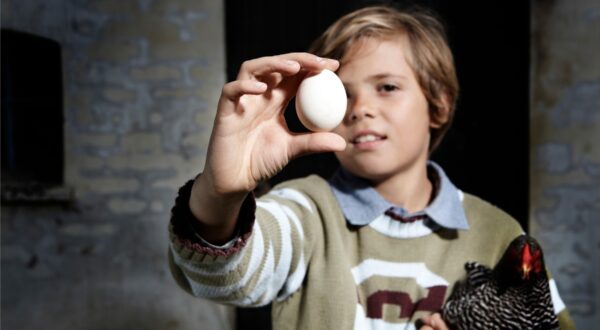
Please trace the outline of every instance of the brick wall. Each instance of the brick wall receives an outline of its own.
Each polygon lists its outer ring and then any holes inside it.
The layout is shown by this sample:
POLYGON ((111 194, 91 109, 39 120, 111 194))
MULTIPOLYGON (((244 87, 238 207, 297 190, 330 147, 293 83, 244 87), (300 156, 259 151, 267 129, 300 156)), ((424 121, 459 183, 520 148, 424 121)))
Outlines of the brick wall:
POLYGON ((201 170, 218 96, 225 79, 223 2, 208 0, 113 0, 93 1, 71 0, 2 0, 2 26, 32 33, 57 40, 62 44, 65 97, 65 184, 73 189, 77 200, 74 207, 64 208, 56 206, 32 207, 2 206, 2 329, 228 329, 233 325, 233 310, 190 297, 176 286, 169 273, 166 261, 168 216, 177 188, 201 170))
POLYGON ((555 1, 532 1, 532 15, 531 140, 531 230, 542 242, 550 268, 557 279, 560 292, 577 324, 579 329, 595 329, 600 322, 600 210, 600 35, 600 2, 591 0, 559 0, 555 1))

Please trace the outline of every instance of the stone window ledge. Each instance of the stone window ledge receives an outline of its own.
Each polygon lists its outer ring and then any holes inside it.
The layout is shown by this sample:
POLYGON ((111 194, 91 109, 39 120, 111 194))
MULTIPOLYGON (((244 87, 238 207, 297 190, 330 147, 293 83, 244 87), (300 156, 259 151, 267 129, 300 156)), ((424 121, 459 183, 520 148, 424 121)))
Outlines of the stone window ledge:
POLYGON ((2 204, 20 204, 24 203, 29 204, 69 204, 75 201, 73 188, 65 185, 53 186, 49 186, 37 183, 3 184, 1 187, 1 200, 2 204))

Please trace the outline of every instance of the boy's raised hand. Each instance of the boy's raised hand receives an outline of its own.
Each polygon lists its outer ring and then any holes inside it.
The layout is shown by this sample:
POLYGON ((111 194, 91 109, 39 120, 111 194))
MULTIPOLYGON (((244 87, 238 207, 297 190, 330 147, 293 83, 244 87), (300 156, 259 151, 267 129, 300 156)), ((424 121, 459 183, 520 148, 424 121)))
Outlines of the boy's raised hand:
POLYGON ((204 174, 216 193, 227 195, 232 193, 249 192, 261 181, 273 176, 295 157, 307 153, 343 150, 345 145, 344 139, 335 134, 327 132, 299 134, 292 133, 288 130, 283 113, 289 101, 293 98, 300 83, 308 71, 335 70, 340 66, 336 60, 323 59, 309 53, 291 53, 277 56, 264 57, 244 62, 236 80, 225 85, 221 96, 210 142, 204 174))
POLYGON ((301 154, 343 150, 346 144, 343 138, 333 133, 325 132, 296 134, 289 131, 284 118, 284 111, 288 103, 294 96, 301 81, 308 72, 326 69, 334 71, 340 66, 336 60, 322 59, 309 53, 291 53, 282 55, 260 58, 244 62, 236 80, 226 84, 222 91, 210 140, 204 172, 196 178, 191 194, 189 204, 191 211, 198 220, 204 238, 213 243, 226 242, 234 232, 235 224, 243 199, 260 181, 270 178, 283 168, 289 161, 301 154))

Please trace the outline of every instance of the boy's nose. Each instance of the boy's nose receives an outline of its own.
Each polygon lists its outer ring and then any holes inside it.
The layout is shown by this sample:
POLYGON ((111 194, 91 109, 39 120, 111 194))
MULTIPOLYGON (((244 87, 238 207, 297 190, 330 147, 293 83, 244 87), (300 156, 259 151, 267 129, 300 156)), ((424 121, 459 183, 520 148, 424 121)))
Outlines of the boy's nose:
POLYGON ((367 118, 375 118, 375 112, 367 103, 360 101, 356 100, 350 103, 349 105, 348 120, 355 121, 367 118))

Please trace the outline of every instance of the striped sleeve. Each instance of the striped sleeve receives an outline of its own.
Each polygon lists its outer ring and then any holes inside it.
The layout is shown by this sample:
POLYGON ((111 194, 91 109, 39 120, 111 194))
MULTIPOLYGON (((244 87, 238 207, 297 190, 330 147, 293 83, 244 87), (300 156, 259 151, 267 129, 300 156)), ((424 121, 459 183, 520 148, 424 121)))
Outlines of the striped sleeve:
POLYGON ((547 270, 549 278, 549 287, 554 310, 558 318, 560 329, 565 330, 572 330, 576 329, 575 325, 565 304, 559 294, 558 288, 556 282, 551 273, 547 270))
POLYGON ((251 196, 244 202, 238 221, 240 234, 228 247, 220 249, 204 244, 192 233, 193 229, 185 224, 196 220, 188 218, 191 215, 179 209, 190 209, 181 200, 189 200, 189 192, 181 191, 173 209, 170 226, 170 245, 169 254, 170 266, 173 276, 181 287, 195 296, 210 299, 217 302, 241 306, 260 306, 265 305, 276 299, 283 300, 299 289, 306 273, 306 265, 311 249, 311 235, 307 228, 309 223, 320 221, 315 203, 304 193, 292 188, 277 188, 257 201, 251 196))

